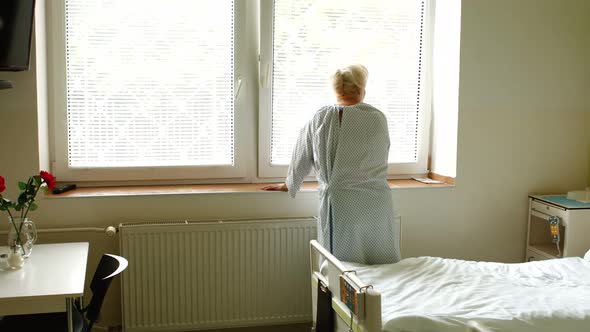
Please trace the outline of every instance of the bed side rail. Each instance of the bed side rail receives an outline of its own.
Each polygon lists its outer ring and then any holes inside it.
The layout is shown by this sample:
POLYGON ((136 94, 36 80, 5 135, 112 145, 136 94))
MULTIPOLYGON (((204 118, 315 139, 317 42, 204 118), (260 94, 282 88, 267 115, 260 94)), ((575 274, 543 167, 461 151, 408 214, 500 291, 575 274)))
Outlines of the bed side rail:
POLYGON ((312 284, 312 292, 317 292, 317 287, 318 279, 328 286, 332 294, 332 308, 341 319, 349 326, 351 321, 351 311, 341 299, 340 292, 340 275, 346 275, 348 280, 355 288, 363 290, 364 295, 362 312, 359 316, 352 314, 352 323, 354 331, 360 331, 373 332, 382 331, 381 304, 381 295, 378 291, 371 288, 372 286, 365 283, 356 276, 354 272, 347 270, 346 266, 315 240, 310 241, 310 260, 312 284))

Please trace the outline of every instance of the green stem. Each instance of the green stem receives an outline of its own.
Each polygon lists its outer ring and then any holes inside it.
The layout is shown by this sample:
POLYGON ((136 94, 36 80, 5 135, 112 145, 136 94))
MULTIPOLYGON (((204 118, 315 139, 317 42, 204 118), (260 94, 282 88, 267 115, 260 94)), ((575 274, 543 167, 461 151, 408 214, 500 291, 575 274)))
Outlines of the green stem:
POLYGON ((22 241, 20 237, 20 232, 22 229, 22 227, 23 223, 21 223, 20 229, 17 229, 15 224, 14 222, 14 218, 11 213, 9 209, 5 210, 8 212, 10 218, 10 222, 15 230, 17 237, 17 242, 21 247, 22 253, 23 251, 23 257, 25 254, 25 250, 23 244, 22 246, 22 241))
MULTIPOLYGON (((29 178, 26 185, 24 190, 23 195, 26 195, 26 193, 31 181, 31 180, 30 176, 29 178)), ((24 217, 23 216, 24 210, 24 204, 26 204, 27 203, 23 203, 23 208, 21 208, 20 213, 20 218, 24 217)), ((17 197, 18 204, 20 204, 20 197, 21 196, 17 197)))
POLYGON ((14 218, 11 217, 11 223, 16 232, 17 242, 17 244, 21 246, 21 249, 24 257, 25 253, 26 255, 25 250, 20 237, 20 229, 22 229, 22 225, 24 224, 24 221, 22 222, 18 230, 14 222, 14 218))
POLYGON ((24 216, 21 212, 21 217, 25 219, 29 211, 30 207, 31 204, 34 203, 34 199, 36 196, 39 190, 44 183, 43 179, 38 187, 36 187, 34 195, 32 196, 33 198, 27 205, 26 211, 24 212, 24 216))
MULTIPOLYGON (((21 218, 25 218, 27 213, 30 207, 31 201, 29 201, 27 205, 27 209, 26 210, 22 209, 21 212, 21 218)), ((27 190, 32 183, 33 179, 32 175, 31 177, 29 177, 25 190, 27 190)), ((40 186, 39 184, 39 187, 36 187, 34 195, 31 197, 33 197, 32 201, 34 201, 34 197, 36 197, 36 195, 39 189, 42 184, 42 181, 40 186)))
POLYGON ((20 239, 20 234, 22 230, 22 226, 23 228, 25 218, 21 218, 22 221, 20 225, 18 231, 18 235, 20 239))

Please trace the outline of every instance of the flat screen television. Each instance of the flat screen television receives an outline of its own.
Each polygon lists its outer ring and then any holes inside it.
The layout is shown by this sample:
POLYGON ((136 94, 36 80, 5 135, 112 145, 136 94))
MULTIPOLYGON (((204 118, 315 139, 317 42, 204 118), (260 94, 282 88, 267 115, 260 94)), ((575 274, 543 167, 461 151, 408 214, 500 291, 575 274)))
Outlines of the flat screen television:
POLYGON ((35 0, 0 0, 0 71, 24 71, 29 69, 31 41, 34 15, 35 0))

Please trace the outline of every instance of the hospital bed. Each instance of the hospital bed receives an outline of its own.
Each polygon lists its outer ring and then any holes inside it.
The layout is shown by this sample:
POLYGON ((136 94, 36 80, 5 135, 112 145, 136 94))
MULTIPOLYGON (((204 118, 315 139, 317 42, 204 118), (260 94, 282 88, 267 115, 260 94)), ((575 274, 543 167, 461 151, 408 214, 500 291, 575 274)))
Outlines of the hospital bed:
POLYGON ((310 243, 312 291, 314 326, 316 326, 318 309, 322 314, 318 318, 325 322, 326 293, 332 297, 330 303, 335 331, 360 331, 365 332, 388 331, 436 332, 459 331, 539 331, 590 331, 590 250, 585 258, 574 257, 514 264, 468 261, 430 257, 407 258, 397 263, 371 266, 341 262, 315 240, 310 243), (322 307, 318 308, 318 296, 322 307))

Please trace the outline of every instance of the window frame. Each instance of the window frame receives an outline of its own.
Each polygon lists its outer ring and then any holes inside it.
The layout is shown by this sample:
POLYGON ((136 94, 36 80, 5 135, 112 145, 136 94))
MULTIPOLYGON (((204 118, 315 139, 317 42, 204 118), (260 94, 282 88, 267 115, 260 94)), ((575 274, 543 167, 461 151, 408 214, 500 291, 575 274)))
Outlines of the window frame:
MULTIPOLYGON (((259 113, 258 178, 273 178, 287 175, 288 165, 271 165, 272 105, 273 45, 273 20, 274 0, 261 0, 260 19, 260 77, 261 81, 259 93, 259 113)), ((430 144, 430 126, 432 107, 431 99, 432 91, 433 32, 434 26, 434 0, 425 0, 423 35, 423 51, 420 93, 420 101, 421 108, 418 114, 417 161, 413 163, 388 163, 388 178, 407 178, 413 176, 422 176, 428 173, 428 160, 430 144)), ((323 105, 317 105, 319 109, 323 105)))
MULTIPOLYGON (((46 2, 46 18, 47 54, 41 55, 47 57, 49 132, 49 147, 52 172, 57 175, 59 181, 83 182, 95 185, 167 183, 171 184, 194 183, 251 183, 275 181, 282 181, 286 175, 288 166, 271 166, 270 161, 270 139, 272 120, 271 108, 272 62, 273 0, 243 1, 235 0, 234 8, 234 166, 149 167, 103 168, 68 168, 65 45, 65 0, 46 2)), ((429 154, 432 76, 432 43, 434 20, 434 0, 426 0, 423 48, 423 71, 420 100, 423 108, 419 114, 418 145, 418 161, 414 163, 404 163, 390 164, 388 168, 389 178, 408 178, 416 175, 423 176, 428 173, 427 164, 429 154)), ((306 180, 314 180, 313 172, 306 180)))
MULTIPOLYGON (((223 182, 223 179, 247 179, 249 157, 249 153, 246 142, 250 131, 248 111, 243 111, 250 109, 251 97, 243 93, 247 84, 246 80, 241 73, 245 71, 245 63, 248 59, 237 60, 236 54, 247 55, 249 33, 247 28, 248 18, 246 14, 247 6, 246 2, 240 1, 234 1, 234 84, 233 88, 234 98, 234 108, 233 112, 234 120, 234 165, 146 167, 81 168, 68 168, 67 105, 66 55, 65 16, 65 0, 46 2, 47 22, 46 31, 49 42, 47 54, 48 62, 48 87, 50 94, 49 106, 50 120, 50 155, 52 162, 52 171, 58 176, 60 181, 74 181, 78 182, 87 181, 99 182, 118 181, 199 180, 219 179, 223 182)), ((248 60, 252 63, 256 58, 248 60)))

